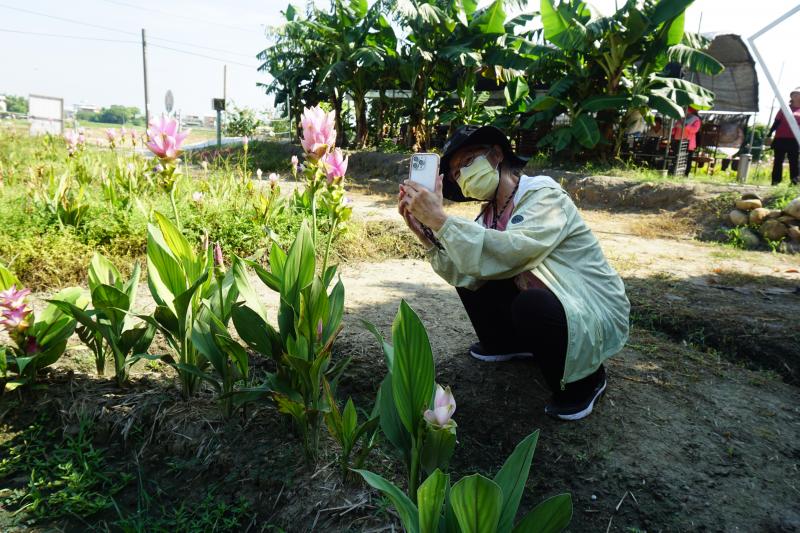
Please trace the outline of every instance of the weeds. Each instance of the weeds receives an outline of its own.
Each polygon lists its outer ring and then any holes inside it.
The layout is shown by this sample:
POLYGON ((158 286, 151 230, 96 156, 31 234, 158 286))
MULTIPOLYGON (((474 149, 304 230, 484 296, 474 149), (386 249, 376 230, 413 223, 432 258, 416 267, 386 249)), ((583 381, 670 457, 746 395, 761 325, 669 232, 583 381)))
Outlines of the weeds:
POLYGON ((95 449, 92 441, 94 433, 93 423, 89 420, 81 418, 78 423, 77 433, 73 435, 65 434, 59 438, 57 430, 46 430, 47 420, 41 419, 26 429, 11 441, 0 446, 4 457, 0 462, 0 480, 13 481, 17 479, 25 479, 24 485, 4 490, 2 500, 3 505, 14 510, 15 515, 24 513, 37 519, 86 518, 113 506, 113 496, 123 489, 133 478, 128 474, 111 469, 102 451, 95 449))

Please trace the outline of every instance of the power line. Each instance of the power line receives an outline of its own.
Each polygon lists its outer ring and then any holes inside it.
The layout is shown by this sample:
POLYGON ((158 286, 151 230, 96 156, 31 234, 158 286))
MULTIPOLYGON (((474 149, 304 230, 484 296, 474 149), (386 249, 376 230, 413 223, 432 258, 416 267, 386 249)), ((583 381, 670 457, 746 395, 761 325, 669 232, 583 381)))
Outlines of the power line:
POLYGON ((150 8, 137 5, 117 0, 102 0, 108 3, 114 4, 140 10, 158 13, 164 15, 177 18, 181 18, 192 21, 205 23, 210 25, 227 27, 232 29, 248 31, 254 31, 254 28, 250 28, 242 26, 232 25, 218 22, 214 22, 199 18, 183 15, 176 14, 154 8, 150 8))
MULTIPOLYGON (((106 26, 89 23, 82 21, 48 14, 4 4, 0 4, 0 7, 62 21, 108 31, 129 35, 138 36, 137 32, 128 31, 106 26)), ((253 57, 248 54, 198 45, 186 42, 157 37, 150 37, 151 40, 157 40, 185 46, 219 52, 227 53, 244 57, 253 57)))
POLYGON ((174 48, 158 44, 152 43, 148 43, 148 46, 150 46, 181 53, 195 56, 213 60, 228 64, 230 64, 250 68, 257 68, 253 65, 249 65, 241 62, 233 61, 223 58, 214 57, 203 54, 198 53, 174 48))
MULTIPOLYGON (((79 40, 98 41, 121 43, 140 45, 140 41, 134 41, 111 39, 99 38, 71 35, 24 31, 0 28, 0 32, 12 33, 47 37, 64 38, 79 40)), ((203 58, 237 66, 245 67, 249 69, 255 69, 256 66, 243 63, 223 58, 216 57, 153 43, 151 42, 149 46, 163 49, 175 52, 203 58)))
POLYGON ((0 28, 0 32, 12 33, 30 35, 50 37, 67 38, 72 39, 98 41, 132 44, 140 44, 136 41, 100 38, 96 38, 70 35, 35 32, 15 30, 11 29, 0 28))

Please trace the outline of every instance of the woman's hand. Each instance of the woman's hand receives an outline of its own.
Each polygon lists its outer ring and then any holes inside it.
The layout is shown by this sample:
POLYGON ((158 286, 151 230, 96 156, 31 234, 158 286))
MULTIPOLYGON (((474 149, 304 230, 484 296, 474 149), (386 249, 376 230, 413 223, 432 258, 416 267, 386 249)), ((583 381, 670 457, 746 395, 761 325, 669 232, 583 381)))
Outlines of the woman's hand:
POLYGON ((442 186, 443 174, 437 177, 435 188, 433 192, 410 180, 405 180, 400 187, 399 205, 400 213, 405 216, 405 212, 410 213, 414 219, 435 231, 440 230, 447 218, 443 208, 442 186))

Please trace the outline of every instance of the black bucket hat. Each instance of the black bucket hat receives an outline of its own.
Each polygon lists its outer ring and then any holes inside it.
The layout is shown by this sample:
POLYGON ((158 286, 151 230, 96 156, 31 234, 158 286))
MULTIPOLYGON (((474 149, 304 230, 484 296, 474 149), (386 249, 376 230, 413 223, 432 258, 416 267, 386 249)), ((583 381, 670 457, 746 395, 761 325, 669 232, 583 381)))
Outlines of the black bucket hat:
POLYGON ((519 156, 514 153, 509 139, 501 130, 493 126, 466 125, 459 127, 456 131, 446 142, 443 148, 443 153, 440 159, 440 173, 444 174, 443 187, 443 197, 454 202, 477 201, 476 199, 465 197, 457 183, 448 178, 450 159, 455 152, 461 148, 473 145, 498 145, 502 148, 504 155, 504 160, 510 162, 515 166, 524 166, 529 158, 519 156))

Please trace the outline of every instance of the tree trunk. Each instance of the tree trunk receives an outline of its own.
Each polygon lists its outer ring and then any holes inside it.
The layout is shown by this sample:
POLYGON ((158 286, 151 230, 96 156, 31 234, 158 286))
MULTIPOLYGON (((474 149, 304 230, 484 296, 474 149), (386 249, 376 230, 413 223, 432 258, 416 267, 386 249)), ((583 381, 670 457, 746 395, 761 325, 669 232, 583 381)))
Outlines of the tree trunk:
POLYGON ((354 94, 354 103, 356 118, 356 140, 355 138, 356 147, 360 149, 366 146, 368 139, 368 129, 366 109, 367 107, 365 96, 364 94, 354 94))
POLYGON ((347 148, 347 139, 344 130, 342 116, 342 106, 343 108, 342 96, 334 89, 332 93, 332 102, 334 110, 335 126, 337 134, 336 139, 336 145, 341 148, 347 148))
POLYGON ((384 136, 384 110, 385 90, 380 88, 379 98, 378 99, 376 111, 376 136, 375 141, 376 145, 380 145, 382 143, 384 136))
POLYGON ((415 151, 423 150, 426 145, 426 139, 424 123, 424 118, 425 100, 427 99, 425 77, 425 72, 423 69, 416 78, 412 95, 409 121, 405 144, 409 148, 415 151))

